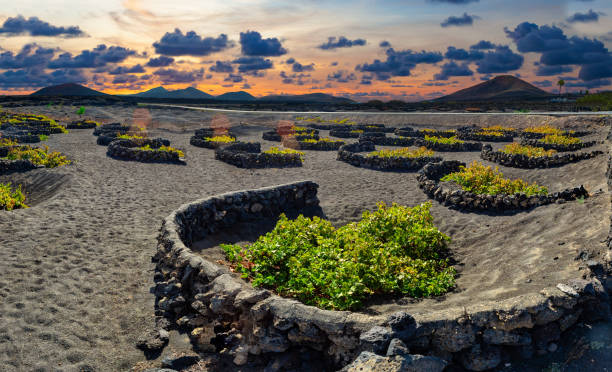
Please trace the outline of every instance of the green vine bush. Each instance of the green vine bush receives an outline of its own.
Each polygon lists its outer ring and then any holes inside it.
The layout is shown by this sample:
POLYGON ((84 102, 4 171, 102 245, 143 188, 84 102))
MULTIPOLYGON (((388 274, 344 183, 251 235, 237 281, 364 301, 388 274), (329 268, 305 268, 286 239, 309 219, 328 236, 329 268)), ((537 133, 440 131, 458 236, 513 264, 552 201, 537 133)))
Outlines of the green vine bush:
POLYGON ((285 215, 281 215, 273 231, 261 237, 254 243, 245 247, 237 245, 221 245, 234 270, 240 273, 244 279, 252 280, 254 286, 274 289, 280 295, 296 298, 306 304, 333 310, 354 310, 363 307, 368 299, 376 295, 406 295, 414 297, 428 297, 444 294, 455 286, 455 269, 450 265, 447 257, 450 238, 436 228, 430 213, 431 203, 425 203, 411 208, 394 204, 389 207, 379 202, 377 210, 364 212, 361 220, 336 229, 330 222, 317 217, 309 218, 302 216, 290 221, 285 215))
POLYGON ((20 184, 17 188, 13 188, 11 184, 9 183, 4 184, 0 182, 0 210, 5 210, 10 211, 14 209, 25 208, 29 208, 25 203, 26 196, 22 191, 20 184))

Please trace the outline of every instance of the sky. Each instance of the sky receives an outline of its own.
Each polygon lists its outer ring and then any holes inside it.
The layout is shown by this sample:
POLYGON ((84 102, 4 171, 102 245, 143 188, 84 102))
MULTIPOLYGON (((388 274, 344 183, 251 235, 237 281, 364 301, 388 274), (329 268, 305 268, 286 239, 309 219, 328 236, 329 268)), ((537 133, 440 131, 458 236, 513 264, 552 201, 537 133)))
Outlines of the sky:
POLYGON ((481 82, 498 75, 512 74, 551 92, 558 91, 557 81, 564 79, 566 91, 612 90, 612 0, 297 0, 289 1, 267 0, 174 0, 115 0, 95 1, 69 0, 0 0, 0 94, 26 94, 49 85, 74 82, 111 94, 129 94, 163 85, 169 90, 192 86, 213 95, 243 90, 257 96, 322 92, 362 101, 375 99, 413 101, 432 99, 481 82))

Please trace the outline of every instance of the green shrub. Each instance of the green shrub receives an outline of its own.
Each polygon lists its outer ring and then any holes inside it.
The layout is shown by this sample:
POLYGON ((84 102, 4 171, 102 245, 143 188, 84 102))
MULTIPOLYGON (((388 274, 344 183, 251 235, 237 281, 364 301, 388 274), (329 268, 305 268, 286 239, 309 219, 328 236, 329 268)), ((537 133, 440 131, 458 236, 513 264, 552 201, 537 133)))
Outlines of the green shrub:
POLYGON ((434 155, 434 151, 430 150, 425 147, 421 147, 417 149, 403 148, 393 150, 385 149, 378 151, 371 152, 366 156, 371 157, 376 157, 389 158, 393 157, 412 158, 429 157, 434 155))
POLYGON ((520 179, 513 180, 504 178, 498 167, 493 169, 475 161, 468 167, 462 166, 459 172, 451 173, 441 178, 442 181, 452 181, 456 183, 465 190, 477 194, 486 194, 490 195, 523 193, 529 196, 534 195, 546 195, 548 192, 547 188, 536 184, 530 184, 520 179))
POLYGON ((84 106, 81 106, 77 109, 76 114, 78 115, 82 115, 84 114, 86 110, 84 106))
POLYGON ((304 152, 292 149, 281 149, 276 146, 274 146, 269 149, 265 151, 263 151, 263 153, 268 154, 277 154, 281 155, 288 154, 297 154, 299 155, 301 160, 303 161, 304 152))
POLYGON ((524 129, 524 132, 528 133, 532 133, 549 135, 553 134, 560 135, 564 134, 564 131, 548 124, 547 124, 539 126, 531 127, 524 129))
POLYGON ((424 139, 426 141, 434 143, 449 144, 464 143, 465 141, 457 139, 456 136, 450 137, 451 138, 440 137, 425 135, 424 139))
POLYGON ((228 143, 231 143, 236 141, 236 138, 226 135, 220 135, 222 136, 205 137, 204 140, 208 142, 228 143))
POLYGON ((53 168, 69 164, 72 162, 59 152, 49 152, 48 146, 43 146, 43 148, 33 148, 29 146, 24 146, 22 147, 10 149, 6 157, 8 160, 28 160, 37 165, 41 165, 47 168, 53 168))
POLYGON ((561 135, 554 134, 552 135, 548 135, 539 141, 546 144, 565 145, 569 145, 580 144, 582 141, 578 138, 561 135))
POLYGON ((326 142, 333 143, 344 142, 341 140, 336 140, 325 137, 322 137, 318 139, 313 138, 305 139, 301 142, 311 143, 315 143, 326 142))
POLYGON ((39 137, 40 141, 44 141, 48 140, 49 136, 48 135, 40 134, 39 137))
POLYGON ((0 147, 13 146, 17 146, 18 144, 18 142, 14 141, 14 140, 6 138, 0 138, 0 147))
POLYGON ((25 203, 26 196, 22 191, 20 184, 16 189, 13 189, 12 185, 9 183, 4 184, 0 183, 0 209, 10 211, 14 209, 23 208, 29 208, 25 203))
POLYGON ((532 157, 548 157, 552 156, 558 152, 552 149, 550 150, 545 150, 544 148, 532 146, 525 145, 521 145, 518 143, 512 143, 505 146, 502 152, 510 154, 521 155, 532 157))
POLYGON ((394 204, 389 208, 383 203, 379 203, 376 212, 364 212, 361 220, 336 229, 327 221, 317 217, 309 218, 301 216, 292 221, 281 215, 273 231, 261 237, 254 243, 244 248, 238 245, 221 245, 234 268, 243 278, 252 280, 254 286, 270 288, 282 295, 296 298, 304 303, 326 309, 343 310, 353 310, 362 307, 367 299, 374 295, 391 295, 400 294, 415 297, 426 297, 440 295, 453 288, 455 271, 446 258, 447 248, 450 238, 441 232, 434 225, 429 202, 410 208, 394 204))
POLYGON ((146 151, 156 151, 161 152, 161 151, 165 152, 174 153, 178 154, 178 157, 183 158, 185 157, 184 152, 175 148, 168 146, 161 146, 158 148, 153 148, 149 145, 145 145, 145 146, 138 147, 138 149, 146 151))

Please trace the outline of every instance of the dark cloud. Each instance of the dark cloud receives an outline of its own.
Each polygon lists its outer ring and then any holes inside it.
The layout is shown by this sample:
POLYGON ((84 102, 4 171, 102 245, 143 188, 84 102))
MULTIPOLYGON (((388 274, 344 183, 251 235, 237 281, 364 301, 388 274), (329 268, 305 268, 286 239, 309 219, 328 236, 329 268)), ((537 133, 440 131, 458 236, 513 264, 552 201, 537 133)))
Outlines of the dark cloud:
POLYGON ((24 45, 20 51, 16 54, 10 51, 7 51, 0 53, 0 69, 8 69, 39 68, 44 68, 53 57, 55 52, 55 49, 44 48, 36 44, 32 43, 24 45))
POLYGON ((230 74, 223 80, 227 82, 237 83, 241 82, 245 79, 240 75, 234 74, 230 74))
POLYGON ((340 83, 348 83, 348 82, 356 80, 357 78, 355 74, 351 72, 349 72, 345 70, 339 70, 337 71, 327 75, 327 81, 334 81, 340 83))
POLYGON ((586 13, 580 13, 578 12, 567 18, 567 22, 572 23, 581 23, 598 22, 599 20, 600 15, 604 15, 605 14, 599 12, 595 12, 591 9, 586 13))
POLYGON ((233 67, 229 61, 217 61, 216 60, 215 65, 211 66, 209 70, 214 72, 221 73, 231 73, 235 72, 233 67))
POLYGON ((144 73, 145 71, 143 67, 139 64, 129 67, 123 66, 119 66, 109 71, 109 74, 114 75, 119 75, 131 73, 144 73))
POLYGON ((482 40, 477 43, 471 46, 470 45, 470 49, 480 50, 495 49, 497 45, 489 41, 483 40, 482 40))
POLYGON ((580 69, 579 78, 586 81, 612 77, 612 57, 609 51, 602 42, 596 39, 581 38, 576 36, 568 38, 559 27, 545 25, 541 26, 531 23, 526 22, 519 24, 513 31, 505 29, 506 35, 515 42, 519 51, 541 53, 539 64, 547 66, 578 65, 580 69))
POLYGON ((379 43, 379 47, 383 48, 387 48, 392 46, 391 45, 390 42, 385 40, 386 41, 382 41, 379 43))
POLYGON ((442 54, 438 52, 429 52, 427 51, 415 52, 411 50, 395 51, 392 47, 386 51, 387 59, 383 61, 377 59, 370 63, 366 63, 356 66, 356 71, 366 72, 374 74, 378 80, 387 80, 393 76, 410 76, 411 70, 418 64, 431 64, 439 62, 443 60, 442 54))
POLYGON ((19 35, 42 36, 52 36, 73 37, 86 36, 84 32, 77 26, 62 27, 54 26, 36 17, 24 18, 21 14, 16 17, 9 17, 4 23, 0 29, 0 34, 19 35))
POLYGON ((476 63, 478 67, 477 69, 478 73, 487 74, 504 73, 518 69, 523 65, 524 59, 522 55, 514 53, 508 46, 497 46, 497 48, 492 51, 486 52, 483 59, 477 61, 476 63))
POLYGON ((484 58, 484 52, 476 49, 471 49, 468 51, 464 49, 458 49, 452 46, 448 46, 446 54, 443 56, 448 59, 464 61, 472 61, 479 60, 484 58))
POLYGON ((553 86, 552 85, 552 81, 548 80, 543 80, 541 81, 533 81, 532 84, 539 87, 544 88, 553 86))
POLYGON ((263 57, 280 56, 288 53, 287 49, 283 48, 281 42, 276 38, 271 38, 263 39, 260 33, 255 31, 240 32, 240 41, 242 53, 246 56, 258 56, 263 57))
POLYGON ((300 86, 302 86, 308 83, 309 83, 308 79, 306 78, 310 78, 310 75, 301 73, 299 74, 288 74, 284 71, 281 71, 280 74, 279 74, 282 80, 281 80, 283 84, 292 84, 300 86))
POLYGON ((350 40, 343 36, 337 37, 339 38, 333 37, 328 37, 328 41, 316 47, 323 50, 333 50, 339 48, 349 48, 355 46, 363 46, 367 43, 365 39, 358 39, 350 40))
POLYGON ((166 67, 170 65, 174 62, 174 59, 170 57, 165 56, 161 56, 156 58, 152 58, 147 62, 146 66, 153 67, 166 67))
POLYGON ((41 88, 42 87, 66 83, 87 83, 87 78, 80 70, 62 69, 56 70, 48 73, 41 69, 24 69, 8 70, 0 73, 0 87, 5 90, 41 88))
POLYGON ((294 58, 290 58, 286 60, 285 63, 287 64, 291 64, 295 63, 295 59, 294 58))
POLYGON ((466 63, 459 65, 454 62, 448 62, 442 66, 441 71, 437 74, 434 75, 434 79, 439 80, 448 80, 449 77, 458 76, 472 76, 473 72, 466 63))
POLYGON ((241 57, 231 62, 239 65, 238 71, 242 73, 253 73, 257 74, 258 71, 263 70, 269 69, 273 68, 273 64, 270 59, 266 59, 259 57, 241 57))
POLYGON ((313 71, 314 69, 314 64, 304 65, 298 62, 295 62, 292 67, 292 71, 297 73, 302 72, 309 71, 313 71))
POLYGON ((170 84, 177 83, 192 83, 198 81, 202 79, 204 74, 204 69, 195 70, 191 71, 183 71, 172 69, 160 69, 154 72, 154 73, 162 83, 170 84))
POLYGON ((566 83, 565 87, 571 87, 586 88, 588 89, 605 87, 610 86, 612 83, 611 79, 598 79, 596 80, 587 81, 579 82, 572 82, 566 83))
POLYGON ((574 70, 573 67, 569 66, 558 65, 556 66, 548 66, 537 63, 536 64, 537 68, 536 73, 537 76, 553 76, 571 72, 574 70))
POLYGON ((333 62, 329 65, 331 66, 334 67, 332 66, 337 66, 338 64, 338 62, 336 61, 333 62))
POLYGON ((440 24, 442 27, 461 26, 469 26, 473 25, 475 19, 479 19, 479 17, 474 15, 470 15, 466 13, 465 13, 461 16, 451 16, 449 17, 440 24))
POLYGON ((166 32, 161 39, 153 44, 156 53, 168 56, 182 56, 186 55, 197 56, 205 56, 233 47, 234 43, 228 39, 227 35, 221 34, 217 37, 201 37, 192 30, 184 34, 177 27, 172 33, 166 32))
POLYGON ((135 75, 126 74, 124 75, 120 75, 115 77, 112 81, 113 84, 141 84, 149 80, 153 76, 149 75, 143 75, 139 76, 135 75))
POLYGON ((102 67, 110 63, 118 63, 123 61, 129 57, 129 56, 136 55, 135 51, 119 46, 108 46, 101 44, 92 50, 84 50, 78 55, 73 57, 71 53, 63 53, 49 63, 48 67, 53 69, 62 68, 83 68, 102 67))

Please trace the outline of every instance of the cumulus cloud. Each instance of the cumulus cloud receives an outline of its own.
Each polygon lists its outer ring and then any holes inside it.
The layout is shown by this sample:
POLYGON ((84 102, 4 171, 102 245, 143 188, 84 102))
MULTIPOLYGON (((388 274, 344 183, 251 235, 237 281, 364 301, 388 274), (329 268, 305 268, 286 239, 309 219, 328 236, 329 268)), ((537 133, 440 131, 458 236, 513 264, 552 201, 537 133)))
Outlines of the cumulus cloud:
POLYGON ((24 18, 21 14, 16 17, 10 17, 5 21, 0 29, 0 34, 17 35, 44 36, 76 37, 86 36, 84 32, 77 26, 62 27, 54 26, 36 17, 24 18))
POLYGON ((184 83, 192 83, 198 81, 202 79, 204 74, 204 69, 195 70, 191 71, 184 71, 173 69, 160 69, 154 72, 154 73, 161 82, 165 84, 184 83))
POLYGON ((448 62, 442 66, 441 71, 434 75, 434 79, 439 80, 448 80, 449 77, 460 76, 472 76, 473 72, 466 63, 460 65, 454 62, 448 62))
POLYGON ((183 34, 180 29, 176 28, 172 33, 168 32, 164 34, 160 41, 154 43, 155 53, 168 56, 183 56, 187 55, 194 56, 205 56, 228 49, 234 46, 234 43, 228 39, 227 35, 221 34, 217 37, 202 37, 193 31, 183 34))
POLYGON ((541 88, 551 87, 552 85, 552 81, 548 80, 544 80, 540 81, 533 81, 532 84, 541 88))
POLYGON ((567 18, 567 22, 572 23, 581 23, 598 22, 599 20, 600 15, 604 15, 605 14, 599 12, 595 12, 591 9, 586 13, 582 13, 578 12, 567 18))
POLYGON ((252 73, 257 74, 257 72, 261 70, 265 70, 273 68, 273 62, 269 59, 265 59, 261 57, 241 57, 231 62, 239 65, 238 71, 242 73, 252 73))
POLYGON ((355 66, 358 71, 374 74, 378 80, 387 80, 393 76, 410 76, 411 70, 419 64, 432 64, 437 63, 443 60, 442 54, 438 52, 431 52, 425 51, 417 52, 410 50, 404 50, 396 51, 390 47, 386 52, 387 59, 383 61, 376 59, 371 63, 366 63, 355 66))
POLYGON ((391 45, 390 42, 385 40, 386 41, 382 41, 379 43, 379 47, 383 48, 387 48, 392 46, 391 45))
POLYGON ((474 21, 474 20, 479 19, 479 17, 474 15, 470 15, 466 13, 465 13, 461 16, 451 16, 449 17, 440 24, 442 27, 461 26, 469 26, 473 25, 474 21))
POLYGON ((271 38, 263 39, 260 33, 255 31, 240 32, 240 41, 242 53, 246 56, 258 56, 263 57, 280 56, 288 53, 287 49, 283 48, 281 42, 276 38, 271 38))
POLYGON ((470 49, 480 50, 495 49, 497 45, 489 41, 483 40, 482 40, 477 43, 471 46, 470 45, 470 49))
POLYGON ((484 58, 484 52, 476 49, 471 49, 468 51, 464 49, 459 49, 453 46, 449 46, 446 53, 444 55, 445 58, 454 60, 467 61, 472 61, 479 60, 484 58))
POLYGON ((118 75, 132 73, 144 73, 145 71, 143 67, 139 64, 129 67, 123 66, 119 66, 109 71, 109 74, 114 75, 118 75))
POLYGON ((0 73, 0 86, 7 90, 34 88, 66 83, 87 83, 87 78, 80 70, 64 69, 59 69, 48 73, 41 69, 36 68, 34 69, 24 69, 8 70, 0 73))
POLYGON ((321 44, 316 47, 323 50, 333 50, 339 48, 349 48, 355 46, 362 46, 366 45, 366 39, 356 39, 352 40, 348 39, 344 36, 337 37, 339 38, 333 37, 328 37, 327 42, 321 44))
POLYGON ((290 58, 286 60, 285 63, 288 64, 292 64, 296 62, 294 58, 290 58))
POLYGON ((174 59, 170 57, 165 56, 161 56, 156 58, 152 58, 147 62, 146 66, 153 67, 166 67, 174 63, 174 59))
POLYGON ((586 81, 612 77, 612 57, 609 51, 602 42, 596 39, 582 38, 575 36, 568 38, 559 27, 545 25, 541 26, 531 23, 525 22, 520 24, 513 30, 505 29, 506 35, 515 42, 519 51, 524 53, 529 52, 541 53, 539 64, 547 66, 574 65, 580 66, 579 78, 586 81))
POLYGON ((241 82, 245 79, 240 75, 234 74, 230 74, 223 80, 227 82, 237 83, 241 82))
POLYGON ((112 81, 113 84, 135 84, 139 85, 151 79, 151 75, 143 75, 139 76, 135 75, 125 74, 124 75, 120 75, 115 77, 112 81))
POLYGON ((560 65, 554 66, 547 66, 536 62, 537 69, 536 70, 536 76, 552 76, 559 75, 565 73, 573 72, 573 67, 569 66, 560 65))
POLYGON ((523 66, 524 58, 522 55, 515 53, 507 46, 497 46, 497 48, 491 51, 485 52, 483 59, 476 61, 477 69, 478 72, 484 74, 505 73, 511 71, 517 70, 523 66))
POLYGON ((214 72, 221 73, 233 73, 234 69, 230 61, 217 61, 216 60, 215 65, 211 66, 209 70, 214 72))
POLYGON ((10 51, 5 51, 0 54, 0 69, 14 69, 31 68, 35 67, 40 68, 44 68, 53 57, 56 50, 42 47, 34 43, 30 43, 23 46, 21 50, 15 54, 10 51))
POLYGON ((333 81, 339 83, 347 83, 351 81, 353 81, 357 79, 356 75, 354 73, 343 70, 339 70, 337 71, 327 75, 327 81, 333 81))
POLYGON ((300 73, 298 72, 313 71, 314 69, 314 65, 315 64, 303 65, 297 61, 293 63, 292 67, 292 71, 295 72, 300 73))
POLYGON ((53 69, 64 68, 84 68, 101 67, 111 63, 118 63, 123 61, 129 57, 129 56, 136 55, 136 52, 130 49, 118 46, 112 46, 108 47, 104 44, 101 44, 92 50, 84 50, 79 54, 73 57, 71 53, 63 53, 49 63, 48 67, 53 69))

